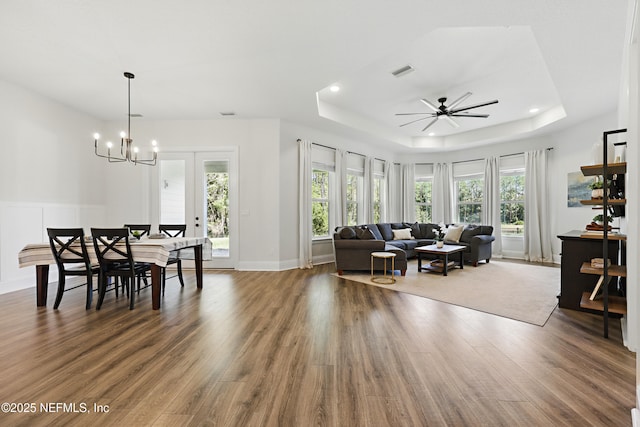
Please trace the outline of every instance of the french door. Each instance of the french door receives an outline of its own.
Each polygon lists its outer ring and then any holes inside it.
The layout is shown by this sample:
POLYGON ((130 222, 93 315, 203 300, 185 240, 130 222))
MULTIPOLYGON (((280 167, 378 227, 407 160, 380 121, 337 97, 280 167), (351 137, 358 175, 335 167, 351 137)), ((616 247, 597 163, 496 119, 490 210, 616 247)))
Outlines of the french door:
POLYGON ((207 237, 211 242, 212 252, 211 260, 205 259, 203 268, 235 268, 237 261, 237 243, 238 239, 237 224, 237 151, 232 148, 218 151, 196 152, 159 152, 158 165, 154 170, 153 177, 154 188, 152 200, 152 219, 154 223, 187 224, 187 236, 207 237))

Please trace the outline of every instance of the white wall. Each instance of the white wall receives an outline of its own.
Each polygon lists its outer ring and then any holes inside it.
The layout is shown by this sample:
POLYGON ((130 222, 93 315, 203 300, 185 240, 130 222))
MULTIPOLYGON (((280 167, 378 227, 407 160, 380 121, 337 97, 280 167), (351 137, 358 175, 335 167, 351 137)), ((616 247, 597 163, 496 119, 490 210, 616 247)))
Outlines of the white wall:
POLYGON ((99 121, 13 84, 0 80, 0 293, 35 286, 35 267, 18 269, 18 251, 28 243, 46 241, 46 227, 61 226, 81 226, 86 228, 96 221, 100 221, 105 212, 101 196, 105 192, 101 175, 103 163, 93 155, 92 131, 99 126, 99 121))
MULTIPOLYGON (((205 151, 223 147, 237 147, 239 155, 239 204, 239 251, 237 269, 242 270, 280 270, 280 187, 279 183, 280 165, 279 149, 280 119, 243 120, 239 119, 149 121, 136 118, 132 123, 132 135, 135 141, 157 140, 161 151, 205 151)), ((105 176, 109 198, 107 226, 115 226, 134 221, 150 221, 150 207, 151 171, 149 167, 126 164, 110 164, 105 176)), ((117 136, 121 123, 108 123, 109 132, 117 136)))

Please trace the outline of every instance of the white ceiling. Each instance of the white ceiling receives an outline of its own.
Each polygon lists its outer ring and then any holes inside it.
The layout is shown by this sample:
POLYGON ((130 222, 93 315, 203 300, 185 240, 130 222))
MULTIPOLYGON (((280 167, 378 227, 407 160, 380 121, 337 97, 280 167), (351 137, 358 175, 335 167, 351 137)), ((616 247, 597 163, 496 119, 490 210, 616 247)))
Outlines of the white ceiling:
POLYGON ((1 0, 0 5, 0 78, 33 90, 69 106, 104 120, 124 119, 126 115, 126 70, 137 75, 132 84, 132 113, 142 114, 145 119, 220 119, 220 112, 235 112, 239 118, 279 118, 330 131, 358 137, 402 151, 458 149, 519 134, 566 126, 616 109, 620 82, 627 10, 625 1, 579 0, 491 0, 483 1, 379 0, 325 1, 297 0, 245 1, 199 0, 179 1, 159 0, 1 0), (499 103, 472 112, 490 114, 490 118, 460 118, 458 130, 441 121, 429 129, 437 135, 428 138, 418 125, 398 126, 407 121, 395 113, 429 111, 418 99, 427 98, 433 102, 445 95, 451 102, 468 91, 474 93, 462 105, 499 99, 499 103), (416 71, 399 78, 393 77, 390 72, 410 63, 416 71), (342 90, 330 94, 326 88, 337 83, 342 90), (528 113, 531 107, 541 108, 538 114, 528 113))

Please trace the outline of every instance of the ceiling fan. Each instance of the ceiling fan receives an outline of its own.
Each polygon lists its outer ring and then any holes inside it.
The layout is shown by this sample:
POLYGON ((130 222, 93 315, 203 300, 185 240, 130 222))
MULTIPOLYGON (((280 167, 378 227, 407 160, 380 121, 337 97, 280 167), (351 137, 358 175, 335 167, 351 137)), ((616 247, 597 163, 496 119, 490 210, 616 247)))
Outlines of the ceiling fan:
POLYGON ((420 121, 432 118, 432 120, 421 130, 424 131, 434 124, 441 118, 445 120, 454 127, 459 127, 459 124, 451 117, 464 117, 489 118, 489 114, 469 114, 465 111, 485 106, 498 103, 497 100, 456 108, 456 107, 473 94, 471 92, 467 92, 448 106, 444 105, 448 98, 444 97, 437 99, 441 106, 437 106, 423 97, 420 101, 429 107, 433 112, 407 113, 396 113, 397 116, 414 115, 422 115, 426 114, 428 116, 399 125, 402 127, 420 121))

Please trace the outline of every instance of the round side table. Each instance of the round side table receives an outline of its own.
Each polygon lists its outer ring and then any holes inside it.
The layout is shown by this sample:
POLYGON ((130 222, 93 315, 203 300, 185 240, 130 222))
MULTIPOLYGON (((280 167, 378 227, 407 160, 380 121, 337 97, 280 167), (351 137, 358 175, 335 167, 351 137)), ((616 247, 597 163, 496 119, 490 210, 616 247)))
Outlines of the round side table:
POLYGON ((375 283, 382 284, 392 284, 396 282, 394 275, 394 259, 397 254, 390 252, 371 252, 371 281, 375 283), (379 258, 383 259, 384 265, 383 276, 375 277, 374 274, 374 258, 379 258), (391 277, 387 276, 387 259, 391 259, 391 277))

